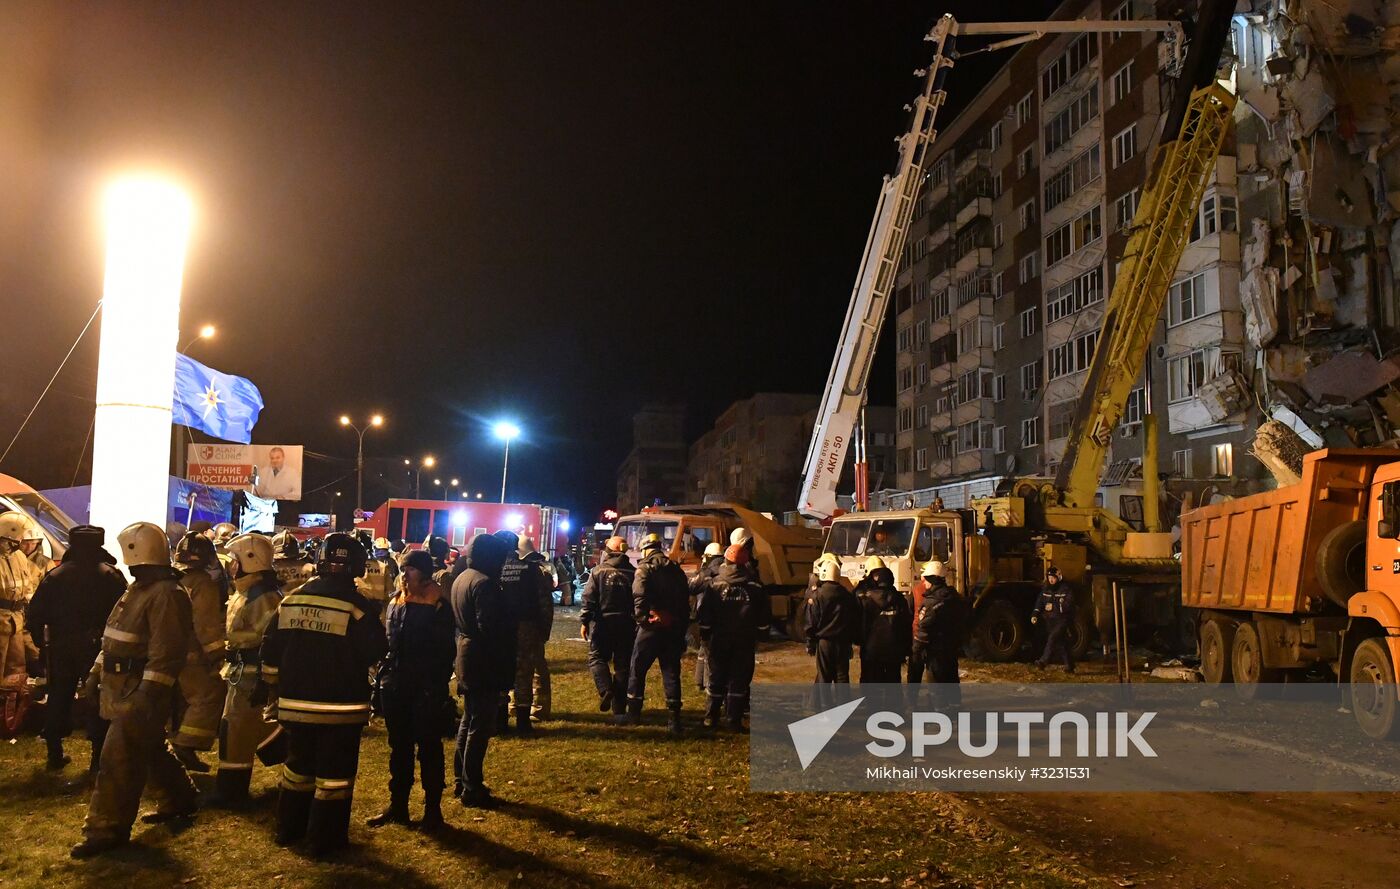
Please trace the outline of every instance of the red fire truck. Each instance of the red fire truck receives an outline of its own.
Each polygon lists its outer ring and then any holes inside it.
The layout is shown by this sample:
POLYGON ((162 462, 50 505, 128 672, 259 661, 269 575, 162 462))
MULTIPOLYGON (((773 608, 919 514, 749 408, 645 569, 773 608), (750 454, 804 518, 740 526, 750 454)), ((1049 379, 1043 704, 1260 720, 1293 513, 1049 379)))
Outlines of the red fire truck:
POLYGON ((508 529, 535 540, 539 551, 551 555, 567 551, 569 532, 568 511, 536 504, 486 503, 479 501, 456 501, 392 498, 379 506, 368 518, 355 523, 355 530, 368 530, 375 538, 404 539, 410 549, 420 548, 429 536, 442 536, 454 547, 465 547, 475 534, 508 529))

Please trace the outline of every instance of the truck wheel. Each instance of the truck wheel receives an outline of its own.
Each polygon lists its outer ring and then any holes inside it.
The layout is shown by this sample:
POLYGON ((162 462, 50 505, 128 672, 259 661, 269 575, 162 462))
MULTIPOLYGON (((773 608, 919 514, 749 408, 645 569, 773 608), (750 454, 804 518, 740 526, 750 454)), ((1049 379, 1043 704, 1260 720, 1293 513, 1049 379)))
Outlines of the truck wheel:
POLYGON ((1083 660, 1090 648, 1094 635, 1094 628, 1087 609, 1078 609, 1067 634, 1067 643, 1075 661, 1083 660))
POLYGON ((1232 681, 1231 654, 1234 637, 1234 627, 1224 622, 1212 619, 1203 621, 1200 628, 1200 657, 1202 674, 1205 682, 1213 684, 1227 683, 1232 681))
POLYGON ((1350 674, 1350 687, 1353 713, 1358 725, 1367 736, 1377 740, 1394 740, 1400 737, 1400 704, 1397 699, 1394 668, 1383 640, 1372 638, 1361 642, 1353 656, 1350 674))
POLYGON ((1236 693, 1243 700, 1253 700, 1266 694, 1268 685, 1281 681, 1281 670, 1264 666, 1262 646, 1257 628, 1248 620, 1237 626, 1231 650, 1231 666, 1236 693))
POLYGON ((976 626, 976 639, 984 657, 989 661, 1001 663, 1015 660, 1020 654, 1028 635, 1024 616, 1012 603, 1004 599, 998 599, 988 604, 976 626))
POLYGON ((1350 597, 1363 589, 1365 585, 1365 556, 1366 528, 1364 522, 1357 520, 1340 525, 1325 536, 1318 548, 1316 560, 1316 574, 1320 587, 1329 600, 1345 609, 1350 597))

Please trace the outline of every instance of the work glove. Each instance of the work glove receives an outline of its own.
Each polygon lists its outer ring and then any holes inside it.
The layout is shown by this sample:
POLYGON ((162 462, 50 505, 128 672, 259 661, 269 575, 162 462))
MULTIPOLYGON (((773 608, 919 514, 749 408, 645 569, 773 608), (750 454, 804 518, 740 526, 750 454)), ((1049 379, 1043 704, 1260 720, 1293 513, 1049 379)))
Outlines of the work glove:
POLYGON ((808 640, 807 645, 807 654, 814 657, 817 652, 817 644, 815 640, 808 640))
POLYGON ((1030 617, 1030 621, 1033 625, 1039 623, 1039 616, 1034 614, 1030 617))

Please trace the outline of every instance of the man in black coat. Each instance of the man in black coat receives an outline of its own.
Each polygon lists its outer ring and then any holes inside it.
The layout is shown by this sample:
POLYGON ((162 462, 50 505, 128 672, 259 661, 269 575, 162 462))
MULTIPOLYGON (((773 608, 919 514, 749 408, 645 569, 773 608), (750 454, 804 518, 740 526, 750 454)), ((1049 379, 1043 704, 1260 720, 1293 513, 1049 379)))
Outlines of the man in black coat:
POLYGON ((936 707, 960 706, 961 702, 958 657, 963 639, 966 620, 963 599, 945 582, 946 566, 942 561, 934 560, 925 564, 922 573, 928 586, 921 599, 915 619, 913 651, 910 662, 909 683, 920 683, 927 672, 937 685, 935 692, 936 707))
POLYGON ((599 697, 599 709, 605 712, 611 709, 616 723, 626 722, 626 695, 630 664, 637 631, 633 610, 632 592, 635 570, 626 553, 626 539, 614 535, 605 542, 606 553, 590 574, 582 595, 581 632, 589 646, 588 663, 599 697))
POLYGON ((814 575, 817 585, 806 601, 805 632, 809 654, 816 657, 816 683, 850 684, 849 666, 853 645, 859 641, 862 622, 861 600, 842 583, 839 560, 828 555, 816 563, 814 575))
POLYGON ((464 567, 452 584, 451 605, 456 624, 457 654, 455 668, 459 690, 464 700, 464 713, 458 730, 454 763, 457 794, 465 807, 494 808, 499 804, 484 783, 483 768, 489 739, 494 732, 499 696, 514 685, 516 669, 517 611, 500 584, 501 569, 512 553, 511 545, 500 538, 480 533, 470 543, 464 567))
POLYGON ((680 666, 685 647, 690 608, 688 581, 681 567, 669 558, 659 535, 651 532, 642 541, 643 557, 634 577, 633 588, 634 617, 639 628, 630 668, 627 719, 632 725, 639 722, 643 704, 646 675, 653 663, 659 664, 669 717, 667 730, 675 736, 682 733, 680 666))
MULTIPOLYGON (((126 579, 114 566, 117 560, 104 550, 104 529, 81 524, 70 531, 68 549, 61 564, 43 578, 27 607, 25 618, 48 672, 48 696, 43 733, 47 746, 47 767, 57 771, 70 761, 63 751, 63 739, 71 730, 71 716, 75 692, 90 670, 97 655, 108 614, 126 590, 126 579)), ((92 759, 95 764, 101 746, 94 744, 92 759)))
POLYGON ((742 544, 733 544, 725 551, 723 564, 715 574, 701 583, 697 604, 697 618, 701 637, 709 649, 709 697, 704 723, 707 728, 717 726, 722 706, 729 729, 741 730, 745 704, 754 671, 757 641, 772 623, 768 595, 748 570, 749 552, 742 544))
POLYGON ((1047 569, 1046 582, 1036 602, 1031 619, 1034 624, 1043 618, 1046 624, 1047 634, 1045 648, 1041 656, 1034 664, 1038 668, 1044 668, 1051 659, 1057 657, 1062 660, 1068 674, 1075 673, 1075 666, 1067 635, 1075 618, 1076 604, 1072 588, 1063 580, 1058 568, 1052 566, 1047 569))
POLYGON ((860 654, 861 666, 860 683, 897 683, 901 681, 901 665, 908 660, 912 645, 912 617, 906 598, 896 588, 893 572, 886 566, 871 569, 867 577, 870 584, 863 600, 863 631, 860 654))

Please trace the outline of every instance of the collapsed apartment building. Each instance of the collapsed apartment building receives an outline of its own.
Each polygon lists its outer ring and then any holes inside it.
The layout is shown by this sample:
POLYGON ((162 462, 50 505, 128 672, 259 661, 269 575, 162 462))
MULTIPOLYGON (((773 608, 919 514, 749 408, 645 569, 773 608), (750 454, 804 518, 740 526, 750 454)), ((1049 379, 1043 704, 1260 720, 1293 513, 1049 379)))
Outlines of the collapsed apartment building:
MULTIPOLYGON (((1236 120, 1195 221, 1149 355, 1105 467, 1100 495, 1130 523, 1141 518, 1142 416, 1149 409, 1159 417, 1166 517, 1188 504, 1253 492, 1291 479, 1308 449, 1391 443, 1400 426, 1400 347, 1392 247, 1400 248, 1400 139, 1392 121, 1400 108, 1400 3, 1335 0, 1259 0, 1239 3, 1231 37, 1236 120)), ((1138 196, 1173 84, 1168 47, 1149 34, 1109 32, 1061 35, 1022 46, 958 117, 942 125, 910 229, 896 294, 897 490, 876 495, 877 509, 942 500, 954 508, 1012 476, 1055 475, 1138 196)), ((1052 19, 1181 18, 1190 37, 1190 4, 1126 0, 1065 0, 1052 19)))

